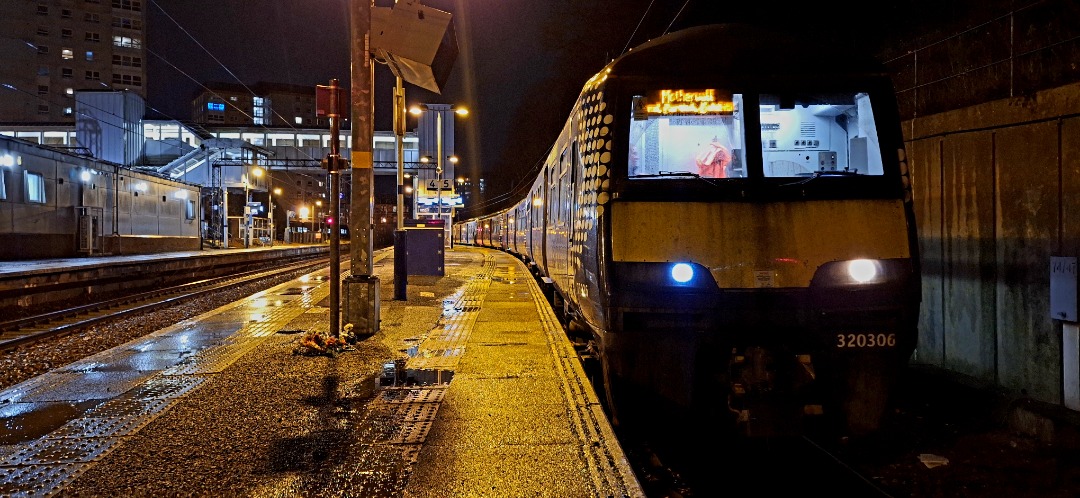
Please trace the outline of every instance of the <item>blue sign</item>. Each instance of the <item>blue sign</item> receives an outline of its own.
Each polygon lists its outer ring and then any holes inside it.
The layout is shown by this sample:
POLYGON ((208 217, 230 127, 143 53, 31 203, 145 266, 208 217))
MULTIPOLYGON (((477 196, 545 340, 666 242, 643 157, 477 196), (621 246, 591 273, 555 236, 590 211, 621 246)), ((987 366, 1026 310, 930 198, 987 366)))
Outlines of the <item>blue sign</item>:
POLYGON ((215 111, 224 112, 225 108, 225 104, 221 103, 208 102, 207 105, 208 110, 215 111))

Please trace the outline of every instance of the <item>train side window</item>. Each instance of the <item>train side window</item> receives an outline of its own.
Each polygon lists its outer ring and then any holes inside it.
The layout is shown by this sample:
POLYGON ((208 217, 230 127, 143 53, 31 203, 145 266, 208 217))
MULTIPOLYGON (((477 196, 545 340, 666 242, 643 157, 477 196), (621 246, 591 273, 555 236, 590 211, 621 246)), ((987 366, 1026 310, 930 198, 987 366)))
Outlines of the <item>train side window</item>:
POLYGON ((195 217, 195 200, 189 199, 187 202, 185 216, 187 220, 193 220, 195 217))
POLYGON ((46 204, 45 184, 43 174, 31 172, 26 172, 26 197, 28 202, 46 204))
POLYGON ((0 200, 7 200, 6 193, 6 185, 5 181, 6 171, 0 170, 0 200))

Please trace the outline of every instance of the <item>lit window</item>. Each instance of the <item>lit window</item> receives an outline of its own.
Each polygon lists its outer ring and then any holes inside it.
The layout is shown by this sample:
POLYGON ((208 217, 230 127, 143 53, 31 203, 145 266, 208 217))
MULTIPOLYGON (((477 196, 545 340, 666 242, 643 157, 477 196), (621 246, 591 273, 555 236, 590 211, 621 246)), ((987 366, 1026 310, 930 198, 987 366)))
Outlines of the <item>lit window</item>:
POLYGON ((113 37, 113 43, 115 46, 127 48, 141 48, 141 40, 137 38, 130 37, 117 35, 113 37))
POLYGON ((6 172, 0 169, 0 200, 6 200, 6 185, 5 180, 6 172))
POLYGON ((65 89, 65 91, 66 95, 71 96, 75 93, 74 92, 73 88, 69 88, 71 87, 65 89))
POLYGON ((31 172, 26 172, 26 195, 29 202, 44 204, 46 202, 45 189, 45 184, 43 174, 31 172))
POLYGON ((65 107, 63 112, 65 116, 69 116, 73 115, 73 108, 71 107, 65 107))
POLYGON ((295 118, 295 123, 298 124, 303 124, 303 118, 298 116, 296 117, 295 118))
POLYGON ((68 48, 63 48, 62 51, 62 58, 66 60, 68 60, 73 59, 73 50, 68 48))
POLYGON ((87 51, 85 55, 87 61, 93 61, 94 59, 94 52, 92 51, 87 51))

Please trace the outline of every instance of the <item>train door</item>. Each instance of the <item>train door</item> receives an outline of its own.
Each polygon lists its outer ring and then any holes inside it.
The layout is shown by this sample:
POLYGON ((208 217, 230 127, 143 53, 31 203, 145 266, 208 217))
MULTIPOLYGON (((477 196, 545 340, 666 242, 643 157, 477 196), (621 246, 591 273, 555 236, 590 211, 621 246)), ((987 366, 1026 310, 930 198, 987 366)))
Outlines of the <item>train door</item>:
POLYGON ((572 270, 570 262, 571 216, 573 178, 569 149, 564 149, 560 156, 559 171, 559 180, 557 186, 559 190, 557 205, 557 230, 558 238, 557 245, 559 253, 559 270, 560 286, 566 294, 570 294, 570 286, 572 278, 572 270))
MULTIPOLYGON (((566 285, 568 295, 573 296, 577 293, 572 290, 576 276, 579 272, 580 259, 574 257, 577 225, 575 223, 575 214, 578 210, 578 199, 575 193, 581 191, 581 187, 578 183, 580 178, 578 171, 579 167, 578 156, 578 144, 576 140, 571 142, 570 155, 566 157, 567 179, 564 189, 564 200, 567 229, 566 234, 567 281, 566 285)), ((574 296, 571 300, 576 300, 574 296)))
POLYGON ((539 192, 540 196, 537 210, 538 214, 538 229, 539 239, 537 243, 540 249, 538 263, 546 276, 550 270, 547 253, 550 221, 549 216, 550 194, 550 169, 545 167, 544 172, 542 176, 543 180, 539 188, 539 192))
POLYGON ((545 212, 547 216, 545 242, 546 267, 548 271, 548 276, 558 281, 561 288, 563 271, 563 260, 564 255, 561 249, 559 230, 559 218, 560 212, 559 207, 561 168, 558 161, 551 161, 547 168, 548 172, 547 199, 545 212))

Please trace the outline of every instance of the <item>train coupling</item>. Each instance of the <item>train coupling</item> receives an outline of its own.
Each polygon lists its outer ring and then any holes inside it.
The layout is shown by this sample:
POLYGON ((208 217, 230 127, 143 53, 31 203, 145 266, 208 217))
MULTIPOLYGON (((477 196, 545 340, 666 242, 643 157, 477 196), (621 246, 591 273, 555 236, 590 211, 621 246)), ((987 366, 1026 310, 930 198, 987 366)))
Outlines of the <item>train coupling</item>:
POLYGON ((777 355, 763 347, 749 347, 744 350, 733 349, 729 364, 730 391, 728 397, 728 408, 746 436, 753 437, 796 435, 800 433, 804 417, 822 416, 824 412, 822 405, 807 394, 817 377, 811 356, 807 354, 789 355, 777 355))

